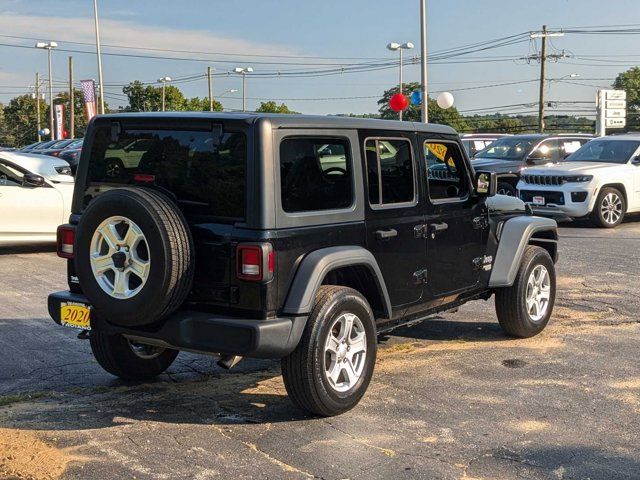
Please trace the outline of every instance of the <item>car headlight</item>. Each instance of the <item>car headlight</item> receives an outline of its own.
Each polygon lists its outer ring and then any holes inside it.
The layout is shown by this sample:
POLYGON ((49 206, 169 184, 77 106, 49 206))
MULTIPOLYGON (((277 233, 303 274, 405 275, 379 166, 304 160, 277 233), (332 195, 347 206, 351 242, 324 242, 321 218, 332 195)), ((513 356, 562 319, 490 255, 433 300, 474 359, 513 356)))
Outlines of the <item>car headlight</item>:
POLYGON ((56 166, 58 167, 54 167, 57 173, 61 175, 72 175, 72 172, 70 167, 68 166, 56 166))
POLYGON ((563 179, 565 183, 582 183, 591 181, 593 179, 593 175, 576 175, 574 176, 567 176, 563 177, 563 179))

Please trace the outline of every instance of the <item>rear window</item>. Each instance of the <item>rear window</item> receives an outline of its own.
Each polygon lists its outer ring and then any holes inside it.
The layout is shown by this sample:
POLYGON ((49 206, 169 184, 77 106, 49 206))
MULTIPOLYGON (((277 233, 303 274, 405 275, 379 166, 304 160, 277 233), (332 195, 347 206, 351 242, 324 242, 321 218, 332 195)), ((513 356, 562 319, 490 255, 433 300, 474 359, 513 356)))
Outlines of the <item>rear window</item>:
POLYGON ((353 203, 352 162, 348 140, 338 138, 300 138, 287 138, 282 141, 280 147, 280 163, 281 197, 283 211, 290 213, 342 209, 350 207, 353 203))
POLYGON ((87 188, 87 201, 103 189, 124 184, 134 184, 136 174, 155 175, 155 185, 167 190, 176 197, 185 214, 203 215, 231 219, 243 219, 245 215, 245 189, 247 146, 246 135, 241 132, 225 132, 220 139, 215 139, 211 130, 127 129, 120 133, 116 142, 112 141, 110 126, 97 129, 92 147, 87 188))

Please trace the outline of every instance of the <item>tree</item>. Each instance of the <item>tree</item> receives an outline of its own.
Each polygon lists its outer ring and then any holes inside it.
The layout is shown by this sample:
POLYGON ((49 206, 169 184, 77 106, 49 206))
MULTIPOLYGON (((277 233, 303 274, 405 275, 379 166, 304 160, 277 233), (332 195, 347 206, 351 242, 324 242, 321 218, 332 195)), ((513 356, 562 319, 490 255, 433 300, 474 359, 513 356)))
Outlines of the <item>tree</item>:
MULTIPOLYGON (((84 137, 87 125, 83 94, 81 90, 75 89, 74 92, 74 137, 79 138, 84 137)), ((69 93, 65 91, 66 92, 61 92, 54 98, 54 104, 63 104, 65 109, 64 114, 65 119, 64 128, 70 134, 70 118, 69 97, 69 93)), ((108 106, 105 102, 105 111, 108 111, 108 106)))
POLYGON ((640 127, 640 67, 634 67, 619 74, 613 84, 613 88, 626 91, 627 97, 627 108, 628 116, 627 121, 628 127, 634 129, 640 127))
POLYGON ((265 113, 291 114, 297 113, 290 110, 287 105, 283 104, 277 105, 275 101, 269 101, 267 102, 261 102, 261 104, 256 110, 256 112, 265 113))
MULTIPOLYGON (((454 107, 445 110, 440 108, 434 99, 428 98, 428 109, 430 123, 434 123, 448 125, 459 131, 468 130, 469 127, 466 121, 454 107)), ((400 92, 397 86, 385 91, 381 99, 377 102, 380 106, 379 110, 381 118, 386 119, 398 119, 398 113, 392 110, 389 105, 390 98, 395 94, 400 92)), ((410 104, 403 114, 403 120, 417 122, 421 121, 421 108, 417 105, 410 104)), ((420 85, 417 81, 404 84, 403 90, 406 94, 420 89, 420 85)))
MULTIPOLYGON (((157 87, 149 85, 144 85, 139 81, 134 81, 123 88, 123 93, 128 96, 129 106, 124 110, 133 112, 148 111, 160 111, 162 107, 162 87, 157 87)), ((185 98, 180 89, 172 85, 167 85, 165 89, 165 111, 209 111, 209 102, 208 98, 204 98, 194 97, 190 99, 185 98)), ((213 106, 214 111, 222 111, 222 104, 214 99, 213 106)))
MULTIPOLYGON (((37 123, 36 114, 37 107, 36 99, 29 94, 14 97, 4 109, 4 122, 5 126, 3 129, 4 141, 9 145, 18 147, 26 145, 37 141, 37 134, 36 127, 37 123)), ((48 127, 48 107, 44 101, 40 99, 40 120, 42 128, 48 127)))

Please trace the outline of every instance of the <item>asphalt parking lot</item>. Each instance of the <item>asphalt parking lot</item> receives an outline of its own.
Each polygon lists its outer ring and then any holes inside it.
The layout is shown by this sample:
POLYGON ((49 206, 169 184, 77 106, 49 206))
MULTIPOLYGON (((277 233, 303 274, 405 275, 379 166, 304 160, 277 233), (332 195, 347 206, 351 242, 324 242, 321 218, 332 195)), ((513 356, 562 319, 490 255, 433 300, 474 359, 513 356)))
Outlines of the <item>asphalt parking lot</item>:
POLYGON ((558 299, 551 323, 541 336, 523 341, 504 338, 495 320, 492 301, 470 303, 456 313, 398 330, 380 340, 379 358, 373 383, 360 405, 350 413, 330 419, 310 418, 297 411, 287 399, 276 361, 245 361, 229 372, 219 369, 212 358, 182 353, 169 371, 153 383, 126 384, 104 373, 92 358, 88 342, 76 340, 74 331, 55 326, 46 314, 46 294, 65 288, 65 264, 50 251, 22 249, 0 255, 0 478, 166 479, 187 478, 448 478, 484 479, 517 478, 640 478, 640 364, 637 357, 640 338, 640 218, 633 218, 615 230, 592 229, 588 224, 568 224, 561 228, 558 299))

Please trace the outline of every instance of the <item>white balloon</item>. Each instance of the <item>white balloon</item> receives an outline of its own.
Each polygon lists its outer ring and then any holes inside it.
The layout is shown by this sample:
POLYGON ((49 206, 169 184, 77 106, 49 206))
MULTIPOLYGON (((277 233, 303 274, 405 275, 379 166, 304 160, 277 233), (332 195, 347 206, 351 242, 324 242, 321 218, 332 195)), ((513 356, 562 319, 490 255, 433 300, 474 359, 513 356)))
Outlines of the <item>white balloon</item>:
POLYGON ((454 98, 452 94, 448 92, 442 92, 437 98, 437 104, 440 108, 444 109, 448 109, 451 108, 454 104, 454 98))

